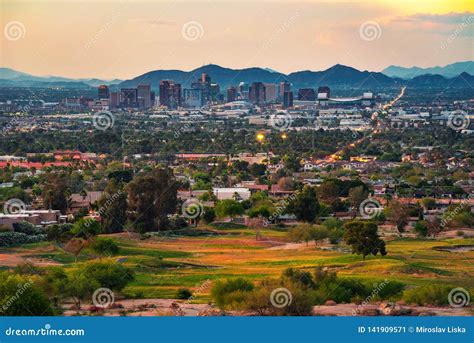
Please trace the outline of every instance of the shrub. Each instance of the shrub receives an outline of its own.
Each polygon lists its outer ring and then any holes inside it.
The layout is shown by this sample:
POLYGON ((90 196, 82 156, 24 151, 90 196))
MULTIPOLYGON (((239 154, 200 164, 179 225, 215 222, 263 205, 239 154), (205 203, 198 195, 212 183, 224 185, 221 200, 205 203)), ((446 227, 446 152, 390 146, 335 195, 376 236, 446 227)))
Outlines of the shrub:
POLYGON ((112 260, 106 261, 95 261, 86 263, 79 269, 79 273, 98 282, 99 286, 119 291, 123 289, 128 283, 134 279, 134 274, 132 270, 112 260))
POLYGON ((46 228, 47 239, 50 241, 62 242, 66 242, 70 240, 74 234, 70 233, 73 226, 72 224, 59 224, 57 225, 52 225, 46 228))
POLYGON ((222 309, 237 309, 242 308, 245 300, 245 294, 253 290, 254 286, 252 282, 246 279, 242 278, 237 278, 224 281, 217 281, 211 290, 211 294, 214 300, 218 307, 222 309))
POLYGON ((110 256, 118 254, 119 250, 119 246, 117 244, 113 239, 109 238, 96 238, 92 245, 92 249, 97 253, 100 255, 103 255, 110 256))
POLYGON ((186 300, 191 298, 192 297, 192 293, 189 289, 185 288, 180 288, 177 293, 176 298, 179 299, 184 299, 186 300))
POLYGON ((0 275, 0 315, 5 316, 53 316, 53 311, 49 301, 45 294, 34 284, 32 279, 27 277, 7 272, 2 272, 0 275))
POLYGON ((0 232, 0 247, 11 247, 20 245, 24 244, 41 242, 47 239, 47 235, 38 235, 30 236, 23 233, 9 231, 11 232, 0 232))
POLYGON ((448 304, 448 295, 452 288, 453 287, 438 285, 425 285, 412 289, 403 291, 403 297, 402 297, 405 302, 420 305, 431 305, 440 306, 448 304))
POLYGON ((44 233, 42 229, 36 227, 32 224, 28 222, 25 221, 13 224, 13 227, 15 232, 23 233, 27 235, 39 235, 44 233))

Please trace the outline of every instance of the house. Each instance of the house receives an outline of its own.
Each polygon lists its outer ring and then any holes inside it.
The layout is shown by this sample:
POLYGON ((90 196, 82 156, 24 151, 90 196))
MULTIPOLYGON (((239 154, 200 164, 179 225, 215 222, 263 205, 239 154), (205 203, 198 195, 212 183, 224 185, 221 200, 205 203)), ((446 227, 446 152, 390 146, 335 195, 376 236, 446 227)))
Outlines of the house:
POLYGON ((240 201, 243 200, 248 200, 250 197, 251 193, 249 189, 249 188, 238 187, 235 187, 231 188, 213 188, 213 192, 215 196, 216 196, 218 200, 223 200, 232 199, 240 201))
POLYGON ((92 205, 96 203, 100 198, 102 196, 102 192, 98 191, 91 191, 89 192, 84 192, 84 194, 75 193, 70 196, 69 201, 69 210, 71 213, 75 213, 81 209, 86 208, 87 210, 91 210, 92 205))

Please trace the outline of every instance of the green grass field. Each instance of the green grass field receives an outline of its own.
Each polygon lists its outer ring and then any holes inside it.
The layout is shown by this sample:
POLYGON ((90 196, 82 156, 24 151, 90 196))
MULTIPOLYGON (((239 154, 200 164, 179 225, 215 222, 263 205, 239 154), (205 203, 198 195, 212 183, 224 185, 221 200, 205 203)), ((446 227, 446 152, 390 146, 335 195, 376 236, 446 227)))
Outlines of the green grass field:
MULTIPOLYGON (((374 282, 386 279, 400 281, 409 286, 417 286, 432 283, 468 288, 474 288, 474 251, 462 252, 437 251, 434 247, 462 245, 474 245, 474 239, 423 240, 419 239, 398 239, 387 242, 387 256, 368 256, 364 262, 361 256, 350 254, 344 246, 335 247, 328 245, 317 247, 312 242, 307 245, 303 244, 297 249, 269 249, 285 242, 285 231, 266 229, 261 231, 264 240, 256 241, 254 231, 244 227, 233 226, 231 227, 211 227, 223 234, 216 236, 182 237, 155 237, 143 240, 124 234, 112 235, 120 247, 120 252, 114 258, 135 270, 136 278, 122 292, 126 298, 174 298, 178 288, 197 289, 208 280, 216 280, 237 277, 245 277, 257 282, 267 277, 276 278, 288 267, 312 270, 319 266, 328 267, 344 277, 356 277, 368 282, 374 282)), ((49 260, 63 265, 67 268, 75 268, 74 258, 54 245, 42 243, 14 249, 4 249, 2 253, 28 252, 23 255, 33 259, 49 260)), ((210 286, 201 291, 195 302, 205 302, 209 300, 210 286)), ((92 257, 86 251, 79 259, 78 264, 92 257)))

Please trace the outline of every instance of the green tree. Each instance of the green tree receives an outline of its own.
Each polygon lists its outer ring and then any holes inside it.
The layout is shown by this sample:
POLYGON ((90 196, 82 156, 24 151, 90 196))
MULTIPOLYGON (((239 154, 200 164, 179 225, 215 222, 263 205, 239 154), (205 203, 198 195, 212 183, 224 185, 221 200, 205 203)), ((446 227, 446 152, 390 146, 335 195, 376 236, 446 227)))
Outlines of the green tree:
POLYGON ((289 203, 287 211, 294 214, 298 220, 308 222, 314 222, 317 218, 319 211, 320 206, 316 196, 316 192, 314 188, 309 186, 305 186, 297 195, 295 199, 289 203))
POLYGON ((377 225, 372 222, 358 220, 355 220, 344 223, 344 228, 345 232, 343 237, 346 244, 350 245, 352 249, 352 253, 361 254, 364 260, 367 255, 371 254, 375 256, 379 253, 383 256, 387 254, 385 247, 385 242, 379 238, 377 231, 377 225))
POLYGON ((108 183, 101 198, 98 200, 99 213, 102 218, 102 223, 105 233, 113 233, 122 232, 127 220, 127 195, 124 189, 124 183, 120 182, 115 179, 111 179, 108 183))
POLYGON ((140 232, 157 231, 165 227, 168 220, 167 216, 175 212, 177 205, 177 184, 173 175, 169 169, 155 169, 137 177, 127 185, 129 205, 128 217, 136 231, 140 232))
POLYGON ((244 208, 241 203, 231 199, 226 199, 224 200, 218 201, 216 205, 216 213, 219 218, 229 217, 232 218, 238 215, 242 215, 244 212, 244 208))

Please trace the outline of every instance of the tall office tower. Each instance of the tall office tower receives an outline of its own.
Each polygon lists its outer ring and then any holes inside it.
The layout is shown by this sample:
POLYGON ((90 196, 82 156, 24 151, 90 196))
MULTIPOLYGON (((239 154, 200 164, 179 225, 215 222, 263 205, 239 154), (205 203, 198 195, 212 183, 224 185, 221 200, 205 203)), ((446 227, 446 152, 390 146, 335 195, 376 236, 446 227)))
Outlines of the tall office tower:
POLYGON ((232 102, 236 100, 237 98, 237 88, 232 86, 227 89, 227 102, 232 102))
POLYGON ((220 87, 218 84, 214 83, 210 84, 210 89, 209 87, 210 93, 210 99, 213 101, 218 101, 220 97, 219 98, 220 91, 220 87))
POLYGON ((175 109, 181 106, 181 84, 175 84, 170 80, 161 80, 160 83, 159 90, 160 94, 159 95, 160 105, 165 106, 169 109, 175 109))
POLYGON ((141 103, 143 108, 150 108, 151 106, 151 86, 149 85, 137 85, 138 102, 141 103))
POLYGON ((277 85, 272 83, 266 83, 264 84, 265 88, 265 101, 268 103, 276 102, 278 93, 277 92, 277 85))
POLYGON ((238 87, 238 98, 241 100, 248 100, 249 98, 249 89, 248 84, 244 82, 240 82, 239 86, 238 87))
POLYGON ((161 106, 164 106, 169 107, 170 91, 170 86, 173 82, 169 80, 162 80, 160 81, 159 90, 159 102, 161 106))
POLYGON ((289 82, 285 80, 285 81, 280 82, 279 96, 281 100, 283 99, 285 91, 286 92, 290 92, 291 88, 291 86, 289 82))
POLYGON ((285 92, 283 96, 283 108, 288 108, 293 107, 293 92, 289 91, 290 92, 285 92))
POLYGON ((183 102, 185 107, 192 108, 200 108, 203 106, 202 91, 199 89, 184 89, 183 92, 183 102))
POLYGON ((206 73, 202 73, 200 78, 195 82, 192 83, 191 88, 194 89, 200 89, 202 92, 201 96, 202 96, 204 102, 206 103, 212 100, 211 89, 211 77, 207 74, 206 73))
POLYGON ((99 100, 104 99, 109 99, 110 97, 109 87, 106 85, 100 85, 98 88, 98 98, 99 100))
POLYGON ((318 98, 320 98, 319 94, 326 94, 326 98, 329 98, 330 96, 330 88, 326 86, 322 86, 318 88, 318 98))
POLYGON ((111 109, 115 109, 119 107, 120 103, 120 93, 118 92, 111 92, 110 95, 110 107, 111 109))
POLYGON ((138 102, 137 89, 135 88, 122 88, 120 98, 121 96, 121 104, 120 102, 121 107, 130 108, 134 108, 138 107, 138 102))
POLYGON ((170 108, 173 109, 177 109, 177 108, 182 106, 182 101, 181 84, 173 84, 171 85, 170 96, 171 94, 170 101, 170 108))
POLYGON ((263 83, 261 82, 253 82, 250 87, 249 92, 249 101, 254 104, 261 106, 265 103, 265 87, 263 83))
POLYGON ((316 94, 314 89, 310 88, 303 88, 298 90, 298 100, 305 101, 315 101, 316 99, 316 94))

